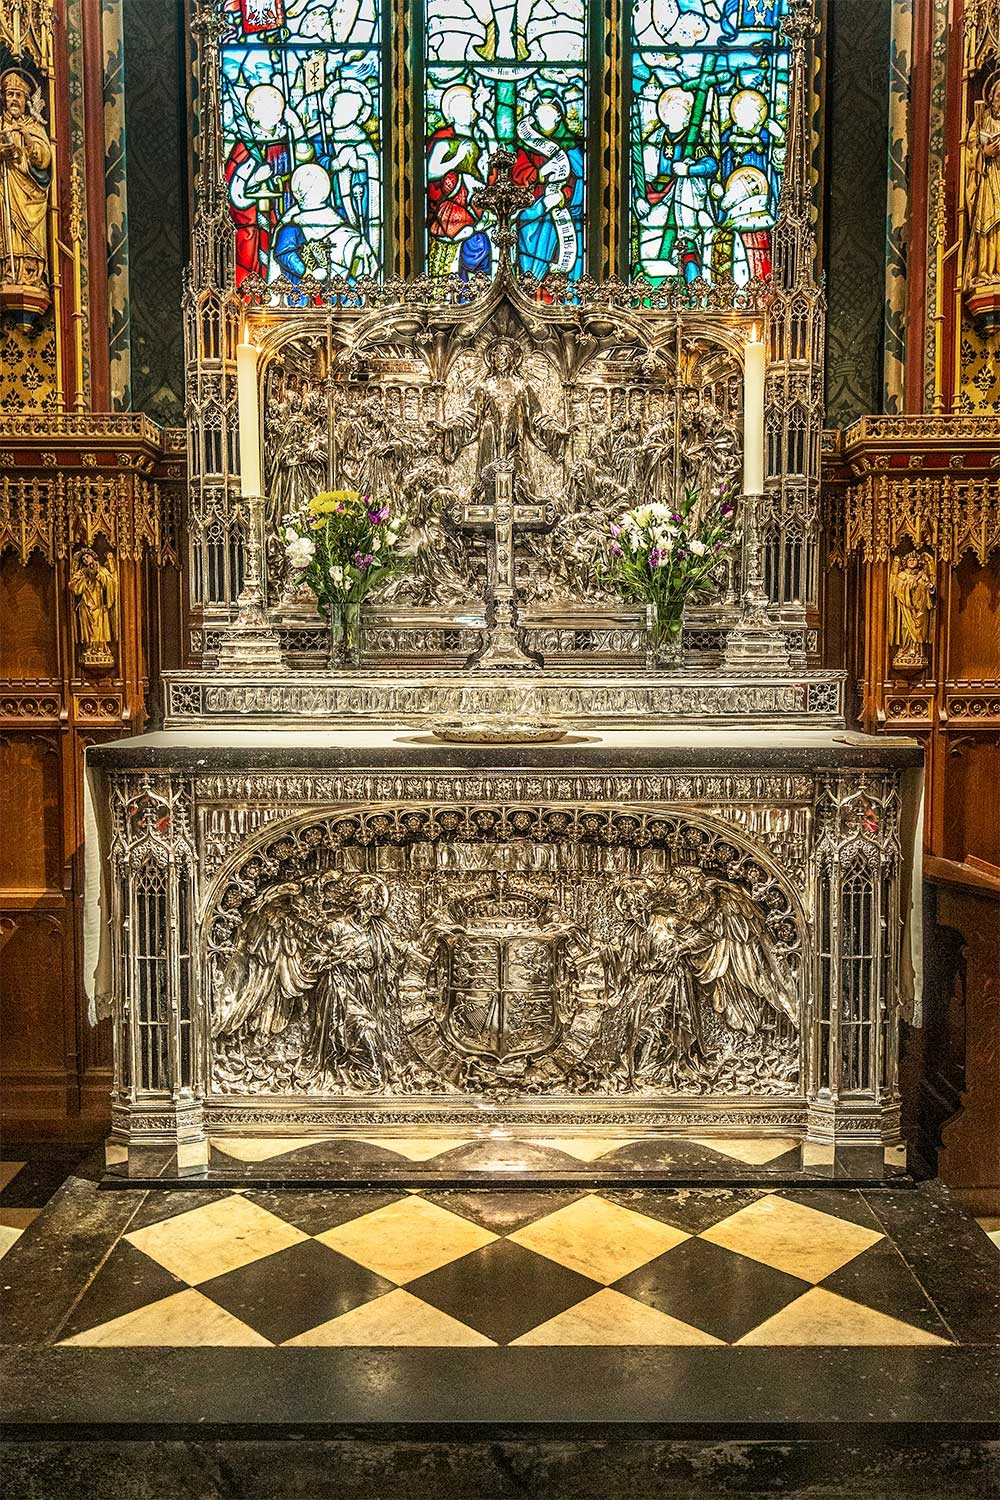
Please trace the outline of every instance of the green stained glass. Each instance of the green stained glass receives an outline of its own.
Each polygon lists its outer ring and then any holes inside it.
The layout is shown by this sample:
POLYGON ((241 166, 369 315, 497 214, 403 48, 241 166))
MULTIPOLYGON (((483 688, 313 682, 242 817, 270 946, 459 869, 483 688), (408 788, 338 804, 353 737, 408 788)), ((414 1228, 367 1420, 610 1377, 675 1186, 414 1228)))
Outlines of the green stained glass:
POLYGON ((583 0, 516 0, 507 4, 481 0, 427 0, 425 73, 426 257, 431 274, 493 274, 497 265, 492 224, 473 199, 486 182, 488 157, 500 146, 515 153, 514 179, 532 193, 532 203, 518 219, 517 259, 520 270, 539 277, 554 269, 578 277, 583 270, 584 236, 587 29, 583 0))
POLYGON ((772 238, 783 171, 787 123, 789 55, 780 31, 788 0, 636 0, 632 10, 630 144, 630 229, 631 269, 656 283, 671 275, 713 281, 730 275, 739 283, 770 275, 772 238))
POLYGON ((253 271, 272 281, 283 275, 295 284, 303 277, 372 275, 380 271, 382 231, 381 62, 379 0, 331 3, 327 0, 224 0, 229 28, 222 41, 222 122, 230 211, 236 227, 237 283, 253 271))

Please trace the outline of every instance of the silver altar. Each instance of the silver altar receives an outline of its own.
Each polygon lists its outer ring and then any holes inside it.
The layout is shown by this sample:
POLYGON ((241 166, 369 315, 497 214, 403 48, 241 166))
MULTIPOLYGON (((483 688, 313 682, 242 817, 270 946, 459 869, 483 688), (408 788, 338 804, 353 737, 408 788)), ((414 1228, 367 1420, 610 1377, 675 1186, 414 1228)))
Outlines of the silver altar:
POLYGON ((143 1176, 168 1148, 176 1172, 204 1171, 210 1137, 440 1126, 581 1129, 785 1136, 811 1143, 830 1173, 878 1179, 899 1142, 898 1033, 914 966, 903 924, 911 902, 918 749, 844 733, 843 673, 824 669, 818 631, 823 315, 809 197, 808 44, 815 28, 808 0, 792 0, 791 126, 770 281, 748 286, 520 278, 509 257, 520 203, 501 152, 486 197, 502 256, 495 280, 235 282, 218 138, 218 57, 208 0, 200 6, 202 140, 192 266, 185 295, 190 489, 191 666, 165 676, 165 732, 87 752, 95 821, 88 848, 95 1007, 115 1020, 112 1169, 143 1176), (609 522, 628 506, 728 484, 741 469, 743 352, 755 326, 768 349, 765 493, 741 496, 732 546, 720 559, 711 597, 688 609, 682 665, 667 673, 649 655, 645 615, 604 590, 599 567, 609 522), (411 566, 366 610, 360 670, 327 670, 323 621, 287 572, 277 531, 282 513, 322 487, 356 487, 394 505, 407 521, 411 566), (265 495, 241 503, 235 491, 235 347, 244 324, 260 349, 265 495), (513 716, 557 722, 567 737, 551 746, 445 745, 432 734, 436 721, 513 716))
POLYGON ((518 1129, 678 1130, 696 1135, 778 1134, 825 1145, 846 1175, 877 1177, 898 1139, 897 1034, 909 967, 911 876, 919 751, 907 742, 835 733, 593 731, 539 747, 443 745, 418 727, 383 731, 226 733, 175 731, 97 748, 89 756, 96 805, 108 809, 102 847, 108 942, 99 971, 115 1020, 116 1087, 109 1162, 138 1175, 170 1143, 183 1171, 205 1166, 208 1136, 482 1126, 485 1118, 518 1129))

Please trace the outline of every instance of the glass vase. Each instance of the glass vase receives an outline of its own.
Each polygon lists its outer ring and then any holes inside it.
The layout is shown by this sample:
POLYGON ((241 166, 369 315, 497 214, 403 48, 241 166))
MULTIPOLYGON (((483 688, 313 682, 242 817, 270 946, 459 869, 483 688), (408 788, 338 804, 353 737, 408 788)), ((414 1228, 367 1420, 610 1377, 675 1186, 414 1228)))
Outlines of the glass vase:
POLYGON ((683 613, 683 600, 672 600, 649 604, 647 622, 650 640, 650 651, 654 667, 667 670, 675 670, 680 668, 682 657, 683 613))
POLYGON ((360 663, 361 631, 361 618, 360 603, 353 601, 331 605, 329 617, 330 631, 328 653, 328 665, 330 669, 356 669, 360 663))

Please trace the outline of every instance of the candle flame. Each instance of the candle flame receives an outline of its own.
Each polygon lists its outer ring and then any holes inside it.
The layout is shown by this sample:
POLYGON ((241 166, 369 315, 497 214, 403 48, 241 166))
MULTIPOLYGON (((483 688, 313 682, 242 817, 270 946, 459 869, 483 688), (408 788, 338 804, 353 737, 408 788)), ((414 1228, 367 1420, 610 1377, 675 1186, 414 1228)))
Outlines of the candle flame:
POLYGON ((760 343, 760 336, 759 325, 755 323, 752 327, 749 341, 753 343, 760 343))

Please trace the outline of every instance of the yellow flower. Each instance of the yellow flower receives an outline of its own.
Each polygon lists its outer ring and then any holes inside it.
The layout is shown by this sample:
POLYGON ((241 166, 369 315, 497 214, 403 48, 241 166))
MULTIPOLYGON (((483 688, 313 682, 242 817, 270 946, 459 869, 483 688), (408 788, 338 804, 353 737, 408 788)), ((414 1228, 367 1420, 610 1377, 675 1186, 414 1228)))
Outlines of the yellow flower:
POLYGON ((309 512, 314 515, 324 515, 334 513, 360 501, 360 494, 356 491, 341 490, 320 492, 312 499, 309 505, 309 512))

